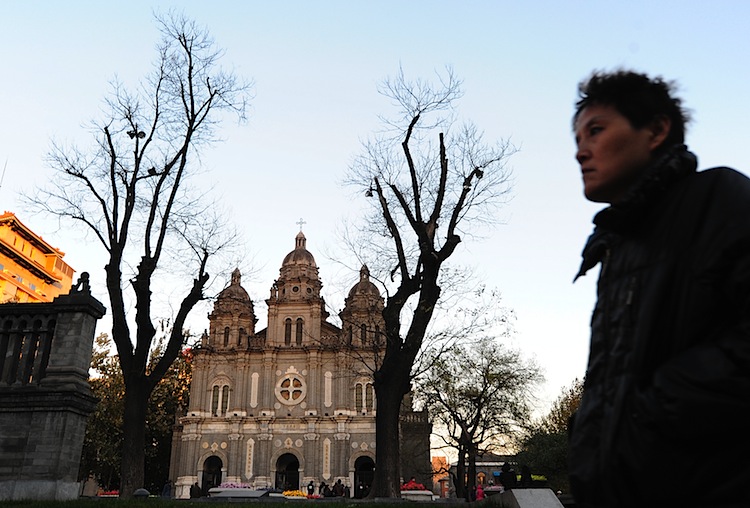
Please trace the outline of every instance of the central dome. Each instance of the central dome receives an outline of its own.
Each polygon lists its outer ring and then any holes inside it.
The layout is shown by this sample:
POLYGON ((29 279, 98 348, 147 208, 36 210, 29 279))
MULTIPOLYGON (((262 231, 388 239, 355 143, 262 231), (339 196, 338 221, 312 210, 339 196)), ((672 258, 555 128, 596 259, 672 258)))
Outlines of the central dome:
POLYGON ((306 238, 302 232, 300 231, 295 239, 295 249, 288 254, 287 254, 282 263, 282 266, 304 264, 312 266, 316 266, 314 257, 306 248, 306 238))

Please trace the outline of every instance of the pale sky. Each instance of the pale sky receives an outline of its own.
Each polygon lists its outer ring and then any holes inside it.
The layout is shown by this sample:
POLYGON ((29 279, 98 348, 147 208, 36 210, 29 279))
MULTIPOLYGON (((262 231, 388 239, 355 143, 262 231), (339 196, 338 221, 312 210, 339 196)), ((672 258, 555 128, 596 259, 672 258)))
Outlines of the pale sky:
MULTIPOLYGON (((514 198, 500 213, 501 225, 485 232, 484 240, 468 240, 460 247, 459 262, 474 266, 488 285, 502 291, 504 305, 515 309, 517 333, 512 345, 537 361, 547 376, 541 400, 547 404, 577 377, 583 378, 588 352, 588 324, 595 297, 595 273, 572 284, 594 213, 602 207, 584 201, 569 125, 578 82, 594 69, 631 68, 678 81, 685 105, 694 112, 686 142, 698 156, 701 169, 723 164, 750 174, 746 143, 750 138, 749 3, 740 1, 461 1, 233 1, 0 1, 0 116, 0 169, 6 168, 0 192, 0 208, 15 212, 24 223, 67 254, 65 260, 79 272, 90 271, 95 295, 106 304, 102 249, 76 231, 32 214, 16 199, 19 193, 53 177, 44 159, 52 140, 89 142, 86 124, 98 115, 113 76, 133 85, 149 71, 158 37, 152 13, 176 7, 209 29, 226 54, 222 63, 256 82, 248 123, 240 126, 229 120, 220 132, 225 141, 206 152, 202 160, 217 194, 229 204, 249 258, 241 270, 258 272, 243 281, 265 326, 265 299, 285 254, 292 250, 301 216, 309 248, 319 265, 327 302, 338 311, 343 301, 342 288, 349 288, 359 277, 327 259, 324 253, 341 247, 336 229, 343 219, 355 220, 364 199, 340 184, 362 141, 380 126, 377 115, 390 112, 389 102, 376 93, 376 84, 402 67, 407 76, 429 78, 449 64, 464 82, 465 97, 458 104, 461 116, 475 121, 488 140, 509 139, 521 150, 508 161, 515 177, 514 198)), ((191 321, 196 329, 207 328, 206 306, 195 309, 191 321)), ((211 287, 215 293, 227 284, 229 268, 211 287)))

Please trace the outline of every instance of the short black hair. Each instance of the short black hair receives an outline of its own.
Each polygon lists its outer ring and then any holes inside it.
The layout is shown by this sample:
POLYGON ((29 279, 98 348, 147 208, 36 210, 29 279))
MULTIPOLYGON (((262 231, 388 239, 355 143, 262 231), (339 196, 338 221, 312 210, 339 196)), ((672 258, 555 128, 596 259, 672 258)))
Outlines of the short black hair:
POLYGON ((575 103, 576 109, 573 119, 574 123, 585 108, 592 105, 612 106, 621 114, 626 117, 634 128, 643 128, 656 118, 663 115, 669 118, 671 122, 670 132, 662 146, 666 148, 675 144, 684 144, 686 124, 690 121, 690 114, 682 105, 681 99, 675 96, 676 84, 659 77, 652 78, 645 74, 621 69, 610 72, 596 71, 588 78, 580 83, 578 87, 579 100, 575 103))

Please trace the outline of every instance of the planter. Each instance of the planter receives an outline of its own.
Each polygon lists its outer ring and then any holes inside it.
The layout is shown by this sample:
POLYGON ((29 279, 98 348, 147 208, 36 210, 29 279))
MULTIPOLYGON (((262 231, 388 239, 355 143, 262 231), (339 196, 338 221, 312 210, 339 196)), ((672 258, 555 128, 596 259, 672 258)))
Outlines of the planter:
POLYGON ((401 490, 401 498, 411 501, 433 501, 433 493, 428 490, 401 490))
POLYGON ((216 487, 210 489, 208 492, 210 498, 256 498, 268 495, 268 491, 262 491, 251 488, 220 488, 216 487))

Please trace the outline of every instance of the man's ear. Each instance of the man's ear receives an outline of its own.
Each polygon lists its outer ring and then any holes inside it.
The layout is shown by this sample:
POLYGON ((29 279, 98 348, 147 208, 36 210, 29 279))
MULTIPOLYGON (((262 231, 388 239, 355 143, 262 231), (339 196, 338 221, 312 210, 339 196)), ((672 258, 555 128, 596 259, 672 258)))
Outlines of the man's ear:
POLYGON ((651 134, 650 147, 652 151, 660 147, 669 135, 671 130, 671 121, 669 117, 665 115, 659 115, 653 119, 648 128, 651 134))

